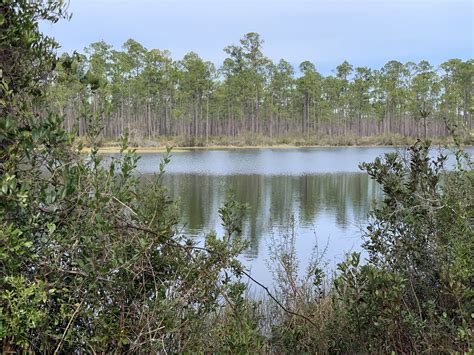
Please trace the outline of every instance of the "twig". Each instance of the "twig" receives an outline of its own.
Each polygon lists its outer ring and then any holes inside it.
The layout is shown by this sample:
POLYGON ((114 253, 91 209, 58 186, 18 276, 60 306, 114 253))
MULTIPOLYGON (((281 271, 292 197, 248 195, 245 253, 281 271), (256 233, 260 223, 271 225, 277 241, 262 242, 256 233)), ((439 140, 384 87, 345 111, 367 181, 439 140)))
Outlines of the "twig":
POLYGON ((265 290, 269 297, 275 301, 279 307, 287 313, 291 314, 292 315, 297 316, 307 321, 316 327, 316 323, 315 323, 309 318, 301 314, 292 311, 286 308, 269 290, 268 287, 262 284, 245 271, 243 269, 242 273, 247 276, 250 280, 265 290))
POLYGON ((60 341, 54 352, 54 355, 57 355, 60 350, 71 325, 83 303, 84 303, 84 298, 79 305, 77 307, 67 325, 63 333, 60 341))
POLYGON ((113 199, 118 202, 123 206, 129 210, 136 216, 138 215, 137 212, 136 212, 129 206, 124 203, 114 196, 112 196, 113 199))

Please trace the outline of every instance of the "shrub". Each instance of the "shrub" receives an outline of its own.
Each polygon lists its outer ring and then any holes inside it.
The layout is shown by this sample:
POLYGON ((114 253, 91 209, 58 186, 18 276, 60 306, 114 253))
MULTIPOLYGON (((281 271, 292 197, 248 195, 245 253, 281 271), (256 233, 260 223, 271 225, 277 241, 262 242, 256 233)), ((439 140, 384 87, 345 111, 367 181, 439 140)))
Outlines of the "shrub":
POLYGON ((391 351, 404 352, 435 351, 469 351, 472 337, 473 271, 472 255, 474 242, 472 229, 473 177, 469 159, 465 160, 460 150, 457 151, 458 165, 455 171, 449 172, 445 170, 446 155, 430 158, 430 144, 418 142, 408 150, 408 158, 396 153, 386 154, 384 159, 378 158, 372 163, 365 163, 360 166, 380 184, 385 195, 384 202, 372 211, 372 218, 366 233, 364 246, 369 255, 366 265, 359 265, 359 255, 355 254, 339 266, 341 273, 335 283, 344 316, 347 317, 348 332, 356 335, 350 341, 356 351, 391 351))
MULTIPOLYGON (((10 65, 6 60, 1 84, 8 101, 1 100, 0 151, 0 266, 0 338, 4 351, 26 351, 48 353, 69 352, 132 352, 183 351, 194 342, 205 319, 222 306, 222 299, 235 292, 242 268, 236 257, 245 247, 239 236, 239 220, 225 220, 226 238, 219 238, 211 233, 206 239, 205 248, 196 246, 194 241, 179 235, 176 226, 178 219, 175 206, 160 183, 169 155, 164 156, 159 172, 145 189, 133 172, 139 158, 128 146, 128 137, 124 135, 119 156, 106 162, 97 154, 100 140, 100 113, 92 113, 91 102, 83 100, 83 118, 87 124, 90 155, 82 157, 80 144, 75 148, 74 135, 62 129, 62 117, 54 114, 36 114, 34 106, 41 103, 44 81, 55 62, 55 42, 41 35, 38 29, 38 19, 57 21, 63 14, 63 1, 34 2, 22 0, 2 4, 2 50, 7 59, 16 58, 21 54, 24 61, 10 65)), ((220 215, 238 217, 230 208, 241 210, 239 205, 225 205, 220 215)), ((92 81, 84 94, 93 98, 98 85, 92 81)), ((65 72, 74 65, 75 57, 63 61, 65 72)))

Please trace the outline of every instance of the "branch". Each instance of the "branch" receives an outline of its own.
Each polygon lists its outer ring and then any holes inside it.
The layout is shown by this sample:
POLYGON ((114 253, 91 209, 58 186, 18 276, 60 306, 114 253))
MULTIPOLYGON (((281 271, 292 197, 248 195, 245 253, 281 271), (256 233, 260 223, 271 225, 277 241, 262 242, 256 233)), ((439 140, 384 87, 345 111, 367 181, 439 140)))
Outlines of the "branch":
POLYGON ((56 355, 58 354, 60 350, 71 325, 76 316, 84 302, 84 298, 79 305, 78 305, 70 319, 63 333, 60 341, 54 352, 54 355, 56 355))
MULTIPOLYGON (((150 229, 127 223, 121 227, 124 227, 141 231, 160 237, 165 238, 164 242, 172 246, 179 247, 183 249, 190 255, 190 249, 205 251, 211 254, 219 254, 214 251, 204 247, 194 246, 190 246, 188 245, 184 246, 170 238, 168 238, 150 229), (173 243, 168 243, 171 241, 173 243)), ((250 280, 257 285, 262 288, 273 301, 285 312, 294 316, 300 317, 314 326, 317 325, 312 320, 304 315, 295 312, 290 310, 283 305, 270 291, 268 287, 258 281, 254 278, 248 273, 242 269, 242 273, 250 280)))

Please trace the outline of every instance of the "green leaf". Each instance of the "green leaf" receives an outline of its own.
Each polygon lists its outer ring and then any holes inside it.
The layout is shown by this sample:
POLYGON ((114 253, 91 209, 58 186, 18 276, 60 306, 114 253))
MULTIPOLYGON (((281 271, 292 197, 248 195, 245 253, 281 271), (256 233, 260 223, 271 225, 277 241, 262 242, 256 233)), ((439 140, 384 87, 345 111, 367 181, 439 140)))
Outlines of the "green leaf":
POLYGON ((56 228, 56 224, 52 223, 48 223, 47 226, 49 234, 51 234, 55 232, 56 228))

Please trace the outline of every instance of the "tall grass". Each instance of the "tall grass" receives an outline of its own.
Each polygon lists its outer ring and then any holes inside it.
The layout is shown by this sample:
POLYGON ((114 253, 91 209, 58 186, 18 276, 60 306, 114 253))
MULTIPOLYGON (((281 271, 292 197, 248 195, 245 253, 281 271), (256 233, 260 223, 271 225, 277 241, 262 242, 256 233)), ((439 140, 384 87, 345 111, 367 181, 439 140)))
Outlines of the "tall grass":
MULTIPOLYGON (((160 136, 150 139, 146 139, 136 136, 130 136, 130 144, 132 147, 151 148, 162 148, 168 146, 191 148, 220 147, 283 147, 287 146, 294 147, 327 146, 408 146, 413 142, 413 138, 399 135, 390 135, 361 137, 352 135, 338 136, 323 135, 306 137, 299 135, 290 135, 271 138, 267 136, 259 135, 253 135, 246 137, 213 136, 208 139, 204 137, 172 136, 160 136)), ((451 145, 454 143, 451 137, 436 137, 431 140, 435 144, 444 144, 451 145)), ((120 142, 103 137, 101 140, 104 147, 118 147, 120 142)), ((463 142, 465 145, 472 145, 473 141, 472 137, 467 136, 463 142)), ((81 141, 81 136, 76 140, 81 141)), ((84 139, 83 143, 88 144, 84 139)))

